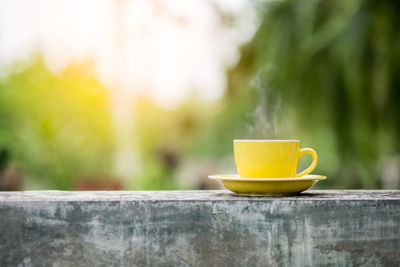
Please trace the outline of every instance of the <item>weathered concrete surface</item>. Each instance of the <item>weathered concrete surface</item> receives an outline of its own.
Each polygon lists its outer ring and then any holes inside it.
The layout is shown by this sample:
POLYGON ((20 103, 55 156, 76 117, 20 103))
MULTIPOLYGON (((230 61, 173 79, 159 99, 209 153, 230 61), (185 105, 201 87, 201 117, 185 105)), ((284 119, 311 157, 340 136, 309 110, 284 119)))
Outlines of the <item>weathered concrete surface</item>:
POLYGON ((249 197, 237 196, 225 191, 171 191, 145 192, 141 191, 95 192, 33 191, 27 192, 0 192, 0 266, 7 266, 177 266, 359 266, 400 266, 400 190, 386 191, 311 191, 296 197, 249 197))

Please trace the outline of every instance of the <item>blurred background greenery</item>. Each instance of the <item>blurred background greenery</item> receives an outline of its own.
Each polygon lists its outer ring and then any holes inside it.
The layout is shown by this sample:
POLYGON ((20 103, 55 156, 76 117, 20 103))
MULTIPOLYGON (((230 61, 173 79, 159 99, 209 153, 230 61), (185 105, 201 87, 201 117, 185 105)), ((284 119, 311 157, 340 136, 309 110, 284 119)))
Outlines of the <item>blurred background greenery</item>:
MULTIPOLYGON (((243 138, 282 139, 301 139, 303 147, 312 147, 318 152, 319 160, 315 173, 327 175, 329 179, 318 184, 318 188, 400 188, 400 48, 400 3, 392 1, 356 0, 348 1, 310 0, 306 1, 278 1, 254 2, 252 8, 257 12, 257 19, 248 23, 256 25, 254 35, 240 46, 240 60, 225 69, 227 84, 221 97, 211 100, 203 100, 196 94, 190 95, 172 107, 163 105, 145 93, 135 94, 130 105, 132 132, 128 134, 133 141, 127 148, 135 152, 136 161, 125 164, 137 164, 136 172, 124 176, 115 171, 114 160, 118 138, 110 109, 112 89, 101 82, 97 76, 93 62, 89 60, 69 63, 62 71, 54 72, 47 67, 41 51, 32 55, 28 61, 17 61, 8 66, 0 81, 0 154, 1 190, 42 189, 84 190, 97 189, 129 189, 146 190, 169 189, 197 189, 218 188, 217 184, 207 179, 208 174, 235 172, 231 140, 243 138)), ((217 11, 221 24, 233 27, 236 18, 212 6, 217 11)), ((306 157, 300 161, 299 168, 303 168, 312 160, 306 157)))

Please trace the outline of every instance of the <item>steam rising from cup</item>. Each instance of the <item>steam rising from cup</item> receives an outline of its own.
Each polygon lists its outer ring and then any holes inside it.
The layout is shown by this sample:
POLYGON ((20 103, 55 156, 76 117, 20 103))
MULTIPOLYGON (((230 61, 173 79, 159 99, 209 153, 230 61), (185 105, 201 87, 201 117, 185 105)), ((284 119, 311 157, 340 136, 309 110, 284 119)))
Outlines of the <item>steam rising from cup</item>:
POLYGON ((246 126, 250 138, 276 138, 279 134, 280 126, 281 100, 281 95, 277 87, 277 84, 274 82, 276 73, 275 67, 269 64, 260 69, 254 76, 250 82, 250 87, 256 91, 259 99, 254 111, 249 114, 249 122, 246 126))

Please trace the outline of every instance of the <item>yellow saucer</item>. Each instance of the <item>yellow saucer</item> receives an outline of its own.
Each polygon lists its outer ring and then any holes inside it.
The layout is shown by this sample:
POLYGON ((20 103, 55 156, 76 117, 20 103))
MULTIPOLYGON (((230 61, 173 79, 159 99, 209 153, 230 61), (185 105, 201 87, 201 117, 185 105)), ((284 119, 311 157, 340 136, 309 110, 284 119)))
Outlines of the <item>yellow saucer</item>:
POLYGON ((249 195, 294 195, 306 190, 310 188, 320 180, 324 180, 328 177, 320 175, 307 175, 300 177, 294 178, 246 178, 240 177, 236 174, 221 174, 219 175, 213 175, 207 176, 211 179, 216 180, 222 184, 225 188, 233 192, 238 194, 249 195))

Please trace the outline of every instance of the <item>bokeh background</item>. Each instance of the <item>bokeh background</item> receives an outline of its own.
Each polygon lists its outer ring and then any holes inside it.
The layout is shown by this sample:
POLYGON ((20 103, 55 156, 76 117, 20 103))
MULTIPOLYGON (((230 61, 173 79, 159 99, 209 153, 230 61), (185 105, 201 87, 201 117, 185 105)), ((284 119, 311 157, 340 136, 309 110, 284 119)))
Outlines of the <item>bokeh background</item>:
MULTIPOLYGON (((232 140, 241 138, 302 139, 302 147, 313 147, 319 153, 319 163, 314 173, 327 175, 329 179, 318 184, 317 188, 400 188, 400 3, 395 1, 355 0, 262 1, 238 0, 233 1, 117 0, 88 1, 64 0, 0 0, 0 190, 49 189, 74 190, 132 189, 138 190, 219 188, 216 183, 206 178, 208 174, 236 172, 233 159, 232 140)), ((304 168, 312 160, 306 156, 300 161, 299 168, 304 168)))

